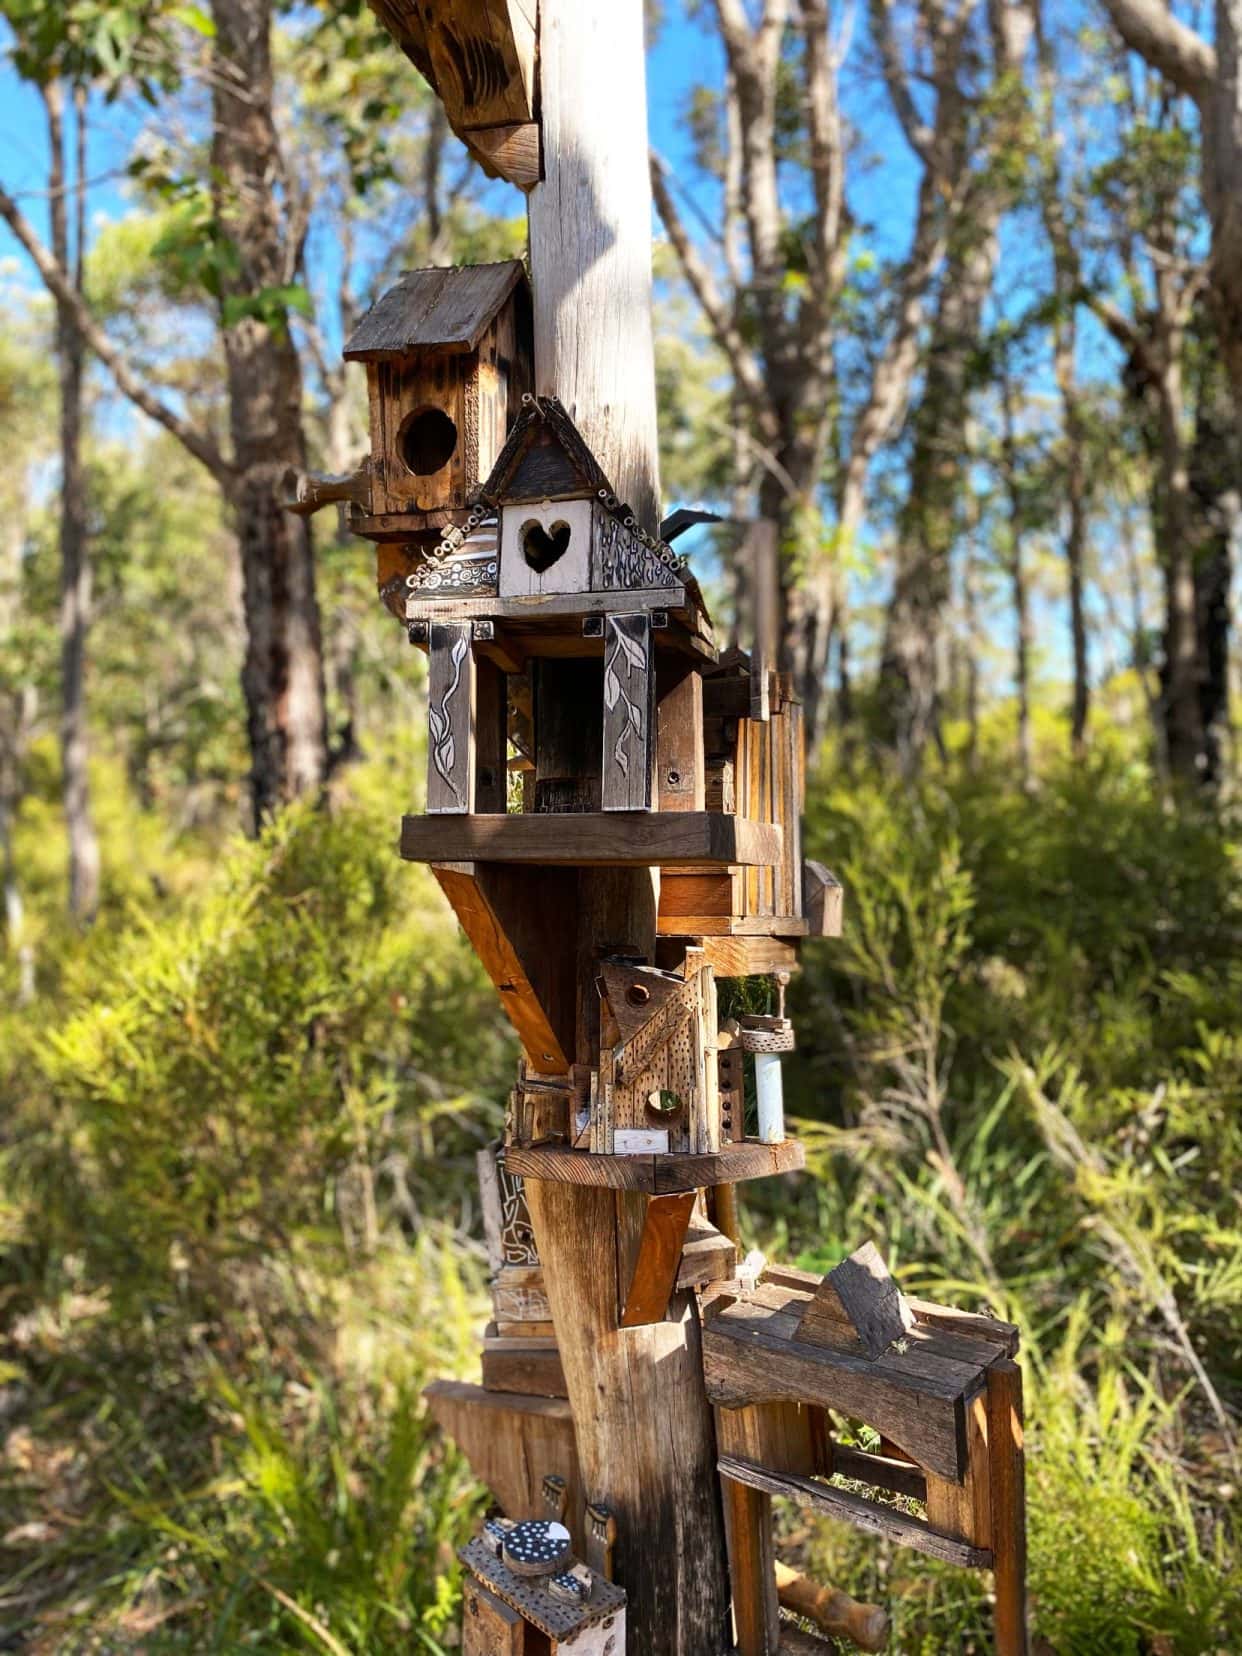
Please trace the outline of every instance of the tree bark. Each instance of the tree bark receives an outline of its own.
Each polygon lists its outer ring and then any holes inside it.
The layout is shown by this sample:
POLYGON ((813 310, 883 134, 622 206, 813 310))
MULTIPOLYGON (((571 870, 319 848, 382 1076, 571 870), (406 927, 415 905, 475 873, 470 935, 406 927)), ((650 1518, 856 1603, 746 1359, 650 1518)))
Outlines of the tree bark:
POLYGON ((1015 683, 1017 718, 1017 738, 1020 774, 1023 787, 1030 788, 1033 775, 1033 753, 1030 708, 1030 665, 1032 634, 1027 575, 1024 557, 1025 526, 1019 475, 1012 379, 1007 364, 1001 370, 1002 416, 1002 452, 1009 511, 1010 548, 1010 575, 1015 628, 1015 683))
POLYGON ((1199 529, 1195 574, 1200 714, 1203 729, 1205 779, 1214 786, 1221 780, 1230 725, 1229 707, 1230 601, 1234 542, 1242 515, 1242 447, 1222 375, 1209 344, 1203 351, 1196 400, 1195 425, 1189 461, 1189 486, 1199 529))
MULTIPOLYGON (((86 673, 92 587, 86 480, 82 454, 85 345, 70 306, 58 302, 56 342, 60 399, 60 444, 61 478, 60 542, 61 746, 63 799, 68 843, 68 891, 70 912, 79 923, 88 923, 97 911, 100 883, 100 853, 91 810, 86 673)), ((64 87, 54 80, 41 89, 47 117, 50 149, 49 202, 52 249, 57 262, 71 274, 76 293, 82 293, 85 220, 85 110, 82 96, 74 98, 77 164, 72 184, 68 173, 64 87), (71 241, 69 208, 72 199, 75 219, 71 241)))
POLYGON ((326 776, 327 751, 322 649, 309 519, 285 512, 292 477, 305 469, 299 360, 276 291, 296 277, 298 250, 287 248, 282 234, 278 190, 282 169, 273 117, 272 0, 214 0, 212 179, 217 213, 237 252, 239 269, 222 282, 222 316, 234 465, 230 489, 240 549, 247 637, 243 676, 251 759, 251 793, 256 826, 293 798, 320 793, 326 776))

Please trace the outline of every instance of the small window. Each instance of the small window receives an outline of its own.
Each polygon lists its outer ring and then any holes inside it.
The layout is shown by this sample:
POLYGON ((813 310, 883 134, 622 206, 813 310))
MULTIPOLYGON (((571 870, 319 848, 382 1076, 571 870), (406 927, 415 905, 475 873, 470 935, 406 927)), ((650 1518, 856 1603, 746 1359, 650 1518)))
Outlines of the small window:
POLYGON ((416 476, 428 476, 438 471, 449 462, 456 448, 458 435, 455 423, 443 410, 436 408, 425 408, 414 413, 406 422, 400 434, 399 442, 401 455, 408 469, 416 476))

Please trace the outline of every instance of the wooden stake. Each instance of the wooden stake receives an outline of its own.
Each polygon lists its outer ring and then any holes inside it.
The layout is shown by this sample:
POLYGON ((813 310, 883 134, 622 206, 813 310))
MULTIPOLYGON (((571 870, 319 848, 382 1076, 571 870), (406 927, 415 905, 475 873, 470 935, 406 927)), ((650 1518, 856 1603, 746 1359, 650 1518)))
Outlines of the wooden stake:
POLYGON ((1026 1545, 1024 1491, 1024 1441, 1021 1369, 1005 1358, 991 1365, 987 1371, 988 1455, 991 1471, 991 1507, 993 1560, 996 1601, 995 1623, 997 1656, 1027 1656, 1028 1642, 1026 1607, 1026 1545))

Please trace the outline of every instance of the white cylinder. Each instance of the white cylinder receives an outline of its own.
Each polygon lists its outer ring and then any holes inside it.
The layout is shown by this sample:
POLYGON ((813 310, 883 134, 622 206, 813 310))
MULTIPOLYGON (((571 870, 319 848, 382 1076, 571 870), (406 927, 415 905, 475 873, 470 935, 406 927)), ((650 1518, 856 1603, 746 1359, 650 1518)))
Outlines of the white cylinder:
POLYGON ((780 1055, 756 1052, 754 1059, 758 1121, 758 1137, 762 1143, 782 1143, 786 1137, 784 1118, 782 1068, 780 1055))

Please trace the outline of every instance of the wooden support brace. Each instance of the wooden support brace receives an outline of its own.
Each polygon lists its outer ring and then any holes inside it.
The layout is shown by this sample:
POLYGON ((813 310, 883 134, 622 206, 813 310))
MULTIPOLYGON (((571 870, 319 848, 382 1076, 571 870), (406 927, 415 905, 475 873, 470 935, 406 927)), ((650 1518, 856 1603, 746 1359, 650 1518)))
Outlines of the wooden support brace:
POLYGON ((824 1632, 834 1638, 847 1640, 866 1652, 882 1652, 887 1648, 889 1633, 889 1617, 881 1607, 860 1602, 841 1591, 819 1585, 777 1560, 775 1567, 777 1594, 780 1606, 813 1622, 824 1632))
POLYGON ((607 615, 604 645, 604 695, 602 774, 602 807, 604 811, 651 810, 654 749, 652 722, 654 687, 650 617, 644 613, 607 615))
POLYGON ((676 1288, 684 1241, 696 1198, 693 1190, 666 1196, 653 1196, 648 1200, 636 1259, 621 1311, 620 1326, 630 1328, 661 1321, 666 1315, 670 1298, 676 1288))
POLYGON ((987 1425, 989 1444, 992 1543, 996 1604, 995 1619, 997 1656, 1027 1656, 1026 1556, 1024 1434, 1021 1371, 1014 1362, 1004 1358, 990 1366, 987 1372, 987 1425))
POLYGON ((427 814, 469 814, 474 800, 475 756, 474 707, 476 670, 473 652, 473 631, 469 622, 432 622, 429 641, 427 814))

